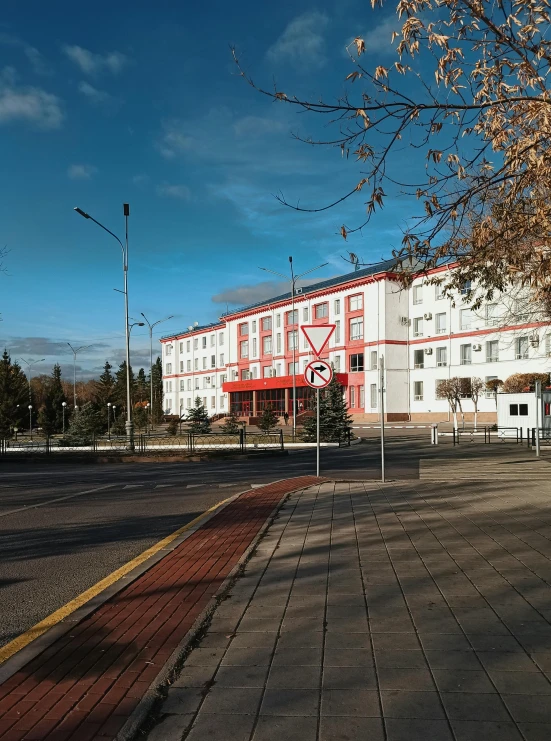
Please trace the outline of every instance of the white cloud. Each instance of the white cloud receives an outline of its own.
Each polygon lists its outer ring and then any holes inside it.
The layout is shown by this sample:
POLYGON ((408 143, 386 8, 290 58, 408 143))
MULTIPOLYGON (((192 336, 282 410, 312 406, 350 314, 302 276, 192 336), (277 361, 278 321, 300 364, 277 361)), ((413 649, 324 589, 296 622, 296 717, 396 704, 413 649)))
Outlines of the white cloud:
POLYGON ((195 142, 194 137, 185 132, 186 125, 185 122, 178 120, 171 120, 163 124, 163 135, 156 145, 158 150, 163 157, 167 159, 172 159, 178 155, 191 150, 195 142))
POLYGON ((164 183, 157 186, 157 195, 188 201, 191 197, 191 191, 189 187, 185 185, 164 183))
POLYGON ((246 116, 234 122, 233 127, 236 136, 240 137, 261 136, 268 134, 277 133, 287 130, 287 125, 281 121, 272 118, 256 116, 246 116))
POLYGON ((36 74, 49 74, 50 70, 42 54, 35 48, 16 36, 5 33, 0 33, 0 44, 20 49, 27 58, 36 74))
POLYGON ((77 180, 88 180, 92 178, 98 171, 96 167, 90 165, 78 164, 72 164, 67 170, 67 174, 70 179, 77 180))
POLYGON ((60 127, 64 118, 61 101, 58 97, 39 88, 35 87, 18 86, 15 71, 11 68, 5 68, 0 74, 0 124, 5 124, 17 121, 25 121, 39 128, 46 129, 56 129, 60 127))
POLYGON ((127 65, 129 61, 128 57, 120 52, 116 51, 104 54, 97 54, 77 45, 65 45, 63 50, 67 57, 77 65, 84 74, 94 75, 106 71, 117 74, 127 65))
POLYGON ((329 21, 328 15, 315 11, 310 11, 297 17, 289 23, 283 33, 269 49, 266 54, 268 61, 275 63, 290 63, 300 69, 321 67, 326 63, 324 33, 329 21))
POLYGON ((393 32, 400 31, 402 23, 395 15, 391 15, 366 33, 360 36, 364 39, 366 52, 368 54, 378 54, 376 55, 386 54, 390 55, 395 54, 394 47, 391 42, 393 32))
POLYGON ((93 104, 99 105, 111 102, 113 100, 111 95, 106 92, 96 88, 85 81, 81 81, 78 86, 79 92, 87 98, 93 104))

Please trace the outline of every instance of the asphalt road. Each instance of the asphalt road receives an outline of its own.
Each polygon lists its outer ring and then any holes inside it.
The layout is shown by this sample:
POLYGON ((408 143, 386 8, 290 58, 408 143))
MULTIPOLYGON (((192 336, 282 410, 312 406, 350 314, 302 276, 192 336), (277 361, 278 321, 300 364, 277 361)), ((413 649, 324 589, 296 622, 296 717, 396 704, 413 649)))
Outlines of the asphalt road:
MULTIPOLYGON (((0 461, 0 645, 5 644, 168 534, 179 528, 217 502, 252 485, 315 472, 315 450, 287 455, 239 460, 169 463, 111 464, 49 464, 0 461)), ((374 479, 380 477, 380 448, 376 438, 348 448, 322 450, 321 473, 339 479, 374 479)), ((396 479, 417 479, 420 458, 454 454, 451 445, 430 447, 426 434, 418 438, 411 435, 389 438, 387 448, 387 476, 396 479)))

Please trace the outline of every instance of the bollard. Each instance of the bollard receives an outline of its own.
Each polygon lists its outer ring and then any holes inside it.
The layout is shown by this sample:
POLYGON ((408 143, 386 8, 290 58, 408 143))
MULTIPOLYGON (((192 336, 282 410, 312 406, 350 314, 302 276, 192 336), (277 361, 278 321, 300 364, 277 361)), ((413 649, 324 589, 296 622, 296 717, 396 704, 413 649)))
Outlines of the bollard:
POLYGON ((431 430, 431 444, 436 445, 438 444, 438 424, 433 424, 431 430))

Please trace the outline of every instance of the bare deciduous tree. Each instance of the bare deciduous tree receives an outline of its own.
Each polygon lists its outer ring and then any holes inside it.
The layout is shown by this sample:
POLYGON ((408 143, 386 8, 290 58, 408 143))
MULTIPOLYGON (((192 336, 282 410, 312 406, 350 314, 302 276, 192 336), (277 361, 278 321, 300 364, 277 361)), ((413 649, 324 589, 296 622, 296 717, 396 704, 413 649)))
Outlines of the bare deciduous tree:
POLYGON ((470 378, 470 395, 474 405, 474 427, 476 431, 477 426, 478 404, 481 392, 485 389, 486 384, 481 378, 477 377, 470 378))
MULTIPOLYGON (((363 228, 377 209, 383 207, 389 187, 419 199, 421 207, 404 231, 401 248, 393 252, 397 258, 407 258, 401 270, 405 284, 412 277, 408 265, 428 271, 445 261, 456 260, 459 268, 443 278, 447 292, 473 281, 483 288, 487 299, 516 279, 545 301, 551 293, 551 251, 547 245, 551 227, 551 100, 548 82, 551 60, 551 40, 545 37, 551 23, 550 3, 533 0, 396 0, 398 30, 388 40, 396 55, 393 65, 363 64, 363 55, 370 50, 358 36, 348 48, 352 71, 348 74, 345 91, 332 102, 294 96, 289 90, 259 88, 243 69, 234 51, 240 74, 259 91, 277 102, 323 116, 336 132, 322 139, 298 137, 310 144, 334 147, 346 158, 353 157, 359 170, 348 191, 312 208, 293 205, 298 211, 322 211, 364 192, 366 216, 357 224, 341 226, 342 237, 363 228), (422 152, 426 165, 410 183, 402 178, 403 144, 422 152)), ((371 0, 372 6, 389 6, 391 0, 371 0)), ((292 205, 281 195, 281 202, 292 205)))

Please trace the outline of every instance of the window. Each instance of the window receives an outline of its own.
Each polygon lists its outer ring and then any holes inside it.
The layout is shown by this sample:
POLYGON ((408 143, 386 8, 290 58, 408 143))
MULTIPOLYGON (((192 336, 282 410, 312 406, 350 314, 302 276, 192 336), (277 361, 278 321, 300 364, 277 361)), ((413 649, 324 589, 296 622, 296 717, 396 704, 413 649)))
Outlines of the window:
POLYGON ((220 363, 220 367, 224 367, 225 363, 224 362, 224 353, 221 353, 219 363, 220 363))
POLYGON ((276 350, 277 354, 281 354, 281 334, 277 334, 276 337, 276 350))
POLYGON ((335 315, 339 315, 340 313, 340 299, 335 299, 334 304, 334 313, 335 315))
POLYGON ((166 356, 171 356, 172 352, 172 346, 171 344, 167 344, 166 347, 166 356))
POLYGON ((181 342, 179 344, 179 350, 180 354, 182 354, 184 350, 183 351, 184 344, 185 343, 181 342))
POLYGON ((255 365, 252 370, 252 378, 255 379, 256 379, 258 374, 257 368, 255 365))
POLYGON ((180 362, 180 373, 183 373, 184 371, 184 362, 182 359, 180 362))
POLYGON ((460 329, 464 330, 468 330, 472 328, 474 317, 471 309, 462 309, 460 312, 460 329))
POLYGON ((199 368, 199 360, 200 359, 196 358, 194 360, 194 369, 196 372, 199 368))
POLYGON ((465 281, 460 291, 461 295, 467 295, 471 290, 471 281, 465 281))
POLYGON ((210 387, 210 378, 206 376, 204 376, 203 379, 203 389, 210 387))
POLYGON ((187 398, 186 402, 186 406, 189 410, 191 407, 191 398, 187 398))
POLYGON ((489 381, 497 380, 498 376, 486 376, 485 379, 486 388, 485 393, 485 397, 488 398, 494 398, 495 396, 495 392, 491 389, 488 388, 487 385, 489 381))
POLYGON ((303 321, 306 322, 308 321, 308 316, 309 314, 308 307, 304 307, 303 310, 303 321))
POLYGON ((416 369, 420 369, 424 368, 424 352, 421 348, 421 350, 414 350, 414 368, 416 369))
POLYGON ((224 334, 222 331, 219 335, 219 346, 223 346, 224 344, 224 334))
POLYGON ((262 320, 262 327, 263 331, 268 331, 272 329, 272 318, 273 317, 269 316, 268 317, 264 317, 262 320))
POLYGON ((253 338, 252 343, 252 356, 255 357, 257 356, 257 338, 253 338))
POLYGON ((224 408, 224 396, 220 396, 220 401, 219 399, 221 409, 224 408))
POLYGON ((423 336, 423 317, 413 318, 413 332, 415 337, 423 336))
POLYGON ((191 391, 191 378, 188 378, 187 381, 187 390, 190 391, 191 391))
POLYGON ((199 388, 199 378, 195 378, 195 381, 194 386, 195 390, 198 390, 199 388))
POLYGON ((493 362, 498 362, 499 358, 499 342, 496 340, 486 342, 486 362, 490 363, 493 362))
POLYGON ((288 375, 295 375, 299 373, 299 366, 298 362, 294 363, 289 363, 288 366, 288 375))
POLYGON ((257 324, 256 320, 253 320, 252 323, 252 333, 256 333, 257 329, 257 324))
POLYGON ((213 347, 215 346, 215 334, 211 334, 210 337, 210 346, 213 347))
POLYGON ((310 346, 306 336, 303 332, 303 349, 304 349, 308 350, 310 346))
POLYGON ((302 372, 304 373, 308 364, 308 358, 303 358, 302 361, 302 372))
POLYGON ((198 348, 198 338, 194 338, 193 344, 194 350, 197 350, 198 348))
POLYGON ((497 304, 487 304, 485 308, 485 322, 487 326, 494 326, 498 324, 497 313, 497 308, 498 308, 497 304))
POLYGON ((205 357, 203 357, 202 362, 202 369, 205 370, 207 369, 207 358, 205 357))
POLYGON ((203 397, 203 405, 206 409, 207 405, 207 397, 203 397))
POLYGON ((189 339, 186 343, 186 348, 187 352, 190 352, 191 348, 191 342, 189 339))
POLYGON ((298 321, 298 310, 296 309, 293 311, 288 311, 287 314, 287 325, 293 325, 297 323, 298 321))
POLYGON ((287 333, 287 346, 288 350, 298 349, 298 333, 296 329, 287 333))
POLYGON ((263 377, 266 378, 272 377, 272 367, 268 365, 263 367, 263 377))
POLYGON ((239 326, 240 331, 240 336, 243 336, 248 335, 249 332, 248 323, 244 323, 239 326))
POLYGON ((341 360, 340 355, 336 355, 333 360, 334 371, 338 373, 339 371, 340 373, 340 362, 341 360))
POLYGON ((363 295, 361 294, 349 297, 349 308, 350 312, 360 310, 363 308, 363 295))
POLYGON ((414 382, 414 400, 417 401, 423 401, 423 381, 418 381, 414 382))
POLYGON ((281 325, 281 316, 282 315, 278 314, 276 316, 276 328, 279 328, 281 325))
POLYGON ((187 372, 191 372, 191 361, 192 360, 188 359, 186 364, 186 368, 187 372))
POLYGON ((447 366, 447 347, 436 347, 436 361, 437 367, 443 367, 447 366))
POLYGON ((364 408, 365 404, 365 389, 363 385, 359 385, 359 406, 360 408, 364 408))
POLYGON ((211 355, 211 369, 217 368, 216 367, 216 357, 215 355, 211 355))
POLYGON ((350 357, 350 372, 357 372, 364 371, 364 353, 358 354, 352 354, 350 357))
POLYGON ((447 329, 447 317, 446 313, 439 313, 435 315, 435 325, 437 334, 442 334, 446 333, 447 329))
POLYGON ((460 345, 460 364, 464 365, 472 363, 471 352, 472 348, 470 344, 460 345))
POLYGON ((551 333, 547 333, 545 339, 545 354, 547 357, 551 356, 551 333))
POLYGON ((422 285, 418 285, 413 287, 413 303, 414 305, 418 305, 423 303, 422 289, 422 285))
POLYGON ((243 369, 241 372, 241 380, 250 380, 250 371, 247 369, 243 369))
POLYGON ((528 404, 510 404, 509 407, 511 416, 528 416, 528 404))
POLYGON ((377 352, 376 350, 370 352, 370 369, 373 370, 377 370, 378 366, 378 361, 377 352))
POLYGON ((350 320, 350 340, 363 340, 363 318, 358 317, 350 320))
POLYGON ((167 402, 167 407, 170 413, 172 409, 172 399, 168 399, 167 402))
POLYGON ((370 387, 370 408, 373 409, 377 408, 377 385, 375 384, 371 384, 370 387))
POLYGON ((167 363, 166 366, 166 374, 171 374, 172 372, 172 363, 167 363))
POLYGON ((516 351, 515 355, 516 359, 524 359, 528 358, 528 350, 529 342, 527 336, 523 336, 516 339, 515 343, 516 347, 516 351))
POLYGON ((222 374, 220 377, 220 385, 221 385, 227 382, 227 374, 222 374))
POLYGON ((319 304, 314 307, 315 311, 315 318, 318 319, 323 318, 328 316, 328 303, 321 303, 323 304, 319 304))
POLYGON ((277 363, 276 366, 276 376, 281 376, 282 374, 282 365, 281 363, 277 363))
POLYGON ((340 336, 340 320, 336 320, 335 322, 334 341, 335 345, 340 344, 341 339, 340 336))
POLYGON ((240 342, 240 358, 248 358, 249 356, 249 345, 248 340, 247 340, 240 342))
POLYGON ((441 389, 441 385, 445 383, 445 379, 437 379, 435 383, 435 395, 436 399, 442 399, 446 398, 441 389))
POLYGON ((435 287, 435 299, 437 300, 441 300, 445 298, 444 293, 444 286, 441 284, 437 284, 435 287))
POLYGON ((271 355, 272 353, 272 336, 270 335, 268 336, 263 337, 263 354, 266 355, 271 355))
POLYGON ((185 381, 186 380, 182 379, 180 381, 180 391, 184 391, 185 389, 185 381))
POLYGON ((351 386, 349 390, 350 406, 350 408, 355 408, 356 404, 355 386, 351 386))
POLYGON ((208 337, 204 336, 202 338, 202 347, 204 350, 207 346, 207 338, 208 337))

